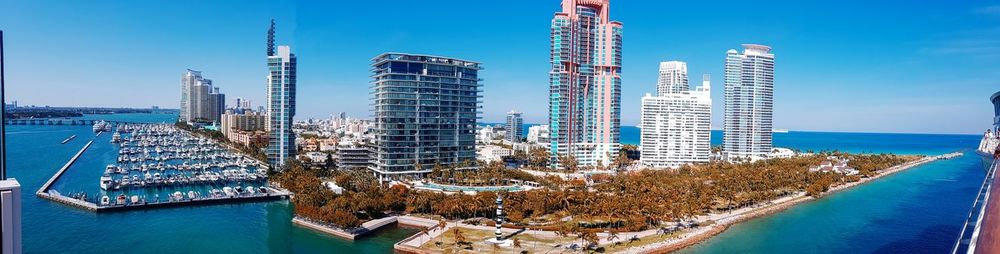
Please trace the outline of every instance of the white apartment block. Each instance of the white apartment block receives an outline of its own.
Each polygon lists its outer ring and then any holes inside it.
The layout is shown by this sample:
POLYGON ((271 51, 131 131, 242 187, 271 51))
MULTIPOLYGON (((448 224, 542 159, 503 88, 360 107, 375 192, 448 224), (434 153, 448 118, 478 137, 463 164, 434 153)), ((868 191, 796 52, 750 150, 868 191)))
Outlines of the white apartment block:
POLYGON ((705 74, 702 86, 698 87, 694 90, 688 90, 686 64, 682 62, 663 62, 661 66, 661 78, 658 82, 658 89, 659 95, 655 96, 647 93, 642 99, 641 118, 641 139, 640 144, 641 156, 640 161, 643 166, 653 168, 676 168, 686 164, 709 162, 711 145, 711 89, 709 76, 705 74), (666 79, 662 78, 664 73, 670 73, 671 78, 666 79), (664 84, 664 82, 680 82, 684 84, 664 84), (672 69, 665 72, 663 68, 672 69), (684 90, 675 89, 676 86, 684 90))
POLYGON ((767 46, 751 44, 743 44, 744 49, 742 53, 734 49, 728 50, 725 66, 725 98, 724 115, 723 158, 730 161, 752 161, 767 158, 773 147, 773 101, 774 79, 774 55, 770 52, 771 48, 767 46))

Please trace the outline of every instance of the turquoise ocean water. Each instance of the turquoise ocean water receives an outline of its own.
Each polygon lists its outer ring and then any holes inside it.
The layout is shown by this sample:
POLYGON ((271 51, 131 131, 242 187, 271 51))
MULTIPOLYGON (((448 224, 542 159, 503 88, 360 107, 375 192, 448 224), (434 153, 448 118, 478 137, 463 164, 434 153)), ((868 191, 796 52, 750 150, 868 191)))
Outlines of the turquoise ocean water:
MULTIPOLYGON (((187 207, 95 214, 37 198, 33 193, 94 135, 90 126, 8 126, 9 175, 18 179, 23 187, 23 244, 25 253, 391 253, 393 243, 417 231, 409 228, 390 228, 353 242, 342 240, 290 225, 291 208, 287 201, 187 207), (59 144, 64 138, 75 134, 79 137, 66 144, 59 144)), ((962 158, 925 165, 770 216, 739 224, 717 237, 682 252, 690 253, 941 253, 951 247, 983 175, 982 159, 971 153, 962 158)), ((855 152, 880 152, 938 154, 960 150, 971 151, 978 143, 977 136, 791 132, 775 134, 775 145, 803 150, 837 150, 855 152)), ((98 178, 107 164, 114 160, 116 155, 107 141, 109 135, 102 135, 95 144, 52 188, 63 192, 98 191, 98 178)), ((159 122, 173 122, 176 115, 121 114, 117 115, 89 115, 84 118, 159 122)), ((638 143, 638 128, 623 127, 622 143, 638 143)), ((713 132, 713 144, 721 140, 721 132, 713 132)))

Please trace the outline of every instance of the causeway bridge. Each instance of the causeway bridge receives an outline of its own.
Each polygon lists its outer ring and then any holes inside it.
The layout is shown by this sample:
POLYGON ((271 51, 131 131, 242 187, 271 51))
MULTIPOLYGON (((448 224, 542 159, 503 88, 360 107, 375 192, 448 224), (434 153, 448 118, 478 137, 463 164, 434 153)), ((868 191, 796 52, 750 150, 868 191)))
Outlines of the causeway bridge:
POLYGON ((110 120, 101 120, 95 119, 91 120, 83 119, 8 119, 4 121, 4 125, 85 125, 90 126, 94 125, 97 121, 103 121, 112 125, 115 126, 123 124, 134 124, 139 122, 120 121, 110 120))

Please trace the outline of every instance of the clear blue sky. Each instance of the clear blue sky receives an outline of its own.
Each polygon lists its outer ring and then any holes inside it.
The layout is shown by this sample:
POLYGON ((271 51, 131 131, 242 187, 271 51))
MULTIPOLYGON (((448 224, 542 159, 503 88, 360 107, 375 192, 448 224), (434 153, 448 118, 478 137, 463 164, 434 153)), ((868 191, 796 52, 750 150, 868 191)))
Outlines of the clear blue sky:
MULTIPOLYGON (((484 62, 484 122, 500 122, 506 110, 525 111, 526 123, 546 122, 549 56, 549 22, 559 7, 559 0, 503 1, 435 0, 331 1, 318 2, 238 1, 41 1, 7 0, 0 2, 0 29, 7 31, 8 97, 24 104, 101 106, 178 107, 180 74, 187 68, 202 70, 229 98, 248 97, 256 103, 264 102, 265 34, 270 17, 277 18, 279 44, 290 44, 299 58, 298 119, 325 117, 342 110, 355 117, 368 117, 369 59, 386 51, 434 54, 484 62)), ((775 127, 798 130, 940 133, 981 133, 992 121, 988 96, 1000 89, 1000 1, 805 1, 776 3, 751 1, 660 1, 612 0, 611 17, 624 23, 623 125, 638 123, 640 96, 654 90, 658 61, 674 60, 687 61, 692 83, 700 83, 700 73, 708 73, 720 82, 726 50, 747 42, 771 45, 776 56, 775 127)), ((721 127, 723 84, 714 82, 714 127, 721 127)))

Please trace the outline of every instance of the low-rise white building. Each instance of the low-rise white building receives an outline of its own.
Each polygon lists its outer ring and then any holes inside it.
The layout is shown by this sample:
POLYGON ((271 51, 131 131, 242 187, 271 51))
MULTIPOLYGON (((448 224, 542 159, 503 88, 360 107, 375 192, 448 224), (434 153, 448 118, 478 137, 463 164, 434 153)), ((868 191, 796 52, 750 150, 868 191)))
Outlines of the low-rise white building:
POLYGON ((323 184, 326 187, 336 194, 341 195, 339 194, 343 194, 344 189, 336 184, 335 182, 331 181, 324 181, 323 184))
POLYGON ((328 154, 320 152, 309 152, 305 154, 306 159, 307 158, 314 163, 325 163, 327 159, 328 155, 328 154))
POLYGON ((539 125, 530 127, 527 135, 527 140, 529 143, 546 144, 550 144, 550 136, 549 125, 539 125))
POLYGON ((769 158, 791 158, 795 156, 796 154, 793 150, 786 148, 773 148, 771 153, 769 154, 769 158))
POLYGON ((809 172, 832 172, 840 174, 849 175, 854 175, 859 173, 859 171, 848 165, 849 160, 831 156, 826 159, 818 166, 809 168, 809 172))
POLYGON ((493 145, 486 145, 480 147, 477 151, 477 159, 482 160, 488 162, 498 161, 502 161, 503 157, 512 156, 512 150, 501 146, 493 145))

